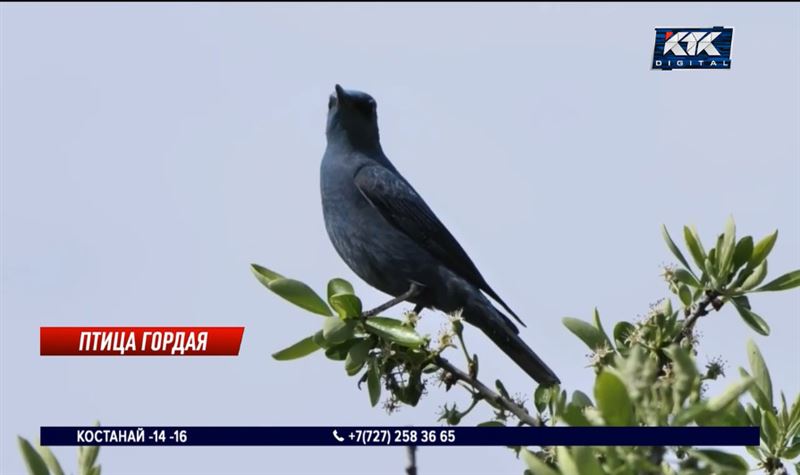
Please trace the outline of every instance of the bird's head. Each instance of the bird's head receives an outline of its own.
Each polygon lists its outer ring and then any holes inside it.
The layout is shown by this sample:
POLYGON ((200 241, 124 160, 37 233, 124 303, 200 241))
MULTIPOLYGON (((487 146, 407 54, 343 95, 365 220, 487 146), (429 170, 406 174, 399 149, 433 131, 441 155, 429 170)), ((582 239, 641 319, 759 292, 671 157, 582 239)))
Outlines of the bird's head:
POLYGON ((380 148, 377 118, 377 103, 370 95, 360 91, 346 90, 337 84, 334 93, 329 97, 327 128, 326 134, 329 140, 346 140, 349 144, 358 148, 380 148))

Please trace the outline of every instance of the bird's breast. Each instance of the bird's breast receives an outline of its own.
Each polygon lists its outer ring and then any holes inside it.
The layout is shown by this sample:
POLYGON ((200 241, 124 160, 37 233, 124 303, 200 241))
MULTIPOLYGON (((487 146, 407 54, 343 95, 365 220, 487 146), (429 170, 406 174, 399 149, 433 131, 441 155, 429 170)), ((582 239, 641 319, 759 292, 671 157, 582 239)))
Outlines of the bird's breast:
POLYGON ((388 294, 399 295, 407 290, 411 280, 422 282, 429 270, 425 268, 433 259, 416 243, 389 223, 375 207, 360 193, 353 180, 354 170, 345 169, 337 164, 326 164, 324 160, 321 172, 321 188, 323 212, 327 233, 336 251, 350 268, 367 283, 388 294), (427 264, 420 266, 420 261, 427 264))

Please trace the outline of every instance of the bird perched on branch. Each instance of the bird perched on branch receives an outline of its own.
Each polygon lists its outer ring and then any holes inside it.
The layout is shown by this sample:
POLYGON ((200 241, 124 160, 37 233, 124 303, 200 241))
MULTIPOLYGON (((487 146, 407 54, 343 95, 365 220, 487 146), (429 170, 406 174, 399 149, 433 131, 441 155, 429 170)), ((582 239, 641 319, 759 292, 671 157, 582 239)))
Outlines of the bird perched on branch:
POLYGON ((555 374, 519 336, 516 325, 489 301, 487 294, 520 323, 524 325, 520 319, 487 283, 465 251, 418 194, 385 155, 380 144, 375 100, 366 93, 344 89, 337 84, 329 100, 326 136, 327 144, 321 166, 321 195, 326 229, 335 249, 350 268, 368 284, 388 294, 416 304, 418 311, 424 308, 435 308, 449 313, 461 310, 464 319, 481 330, 528 374, 541 384, 554 384, 560 382, 555 374))

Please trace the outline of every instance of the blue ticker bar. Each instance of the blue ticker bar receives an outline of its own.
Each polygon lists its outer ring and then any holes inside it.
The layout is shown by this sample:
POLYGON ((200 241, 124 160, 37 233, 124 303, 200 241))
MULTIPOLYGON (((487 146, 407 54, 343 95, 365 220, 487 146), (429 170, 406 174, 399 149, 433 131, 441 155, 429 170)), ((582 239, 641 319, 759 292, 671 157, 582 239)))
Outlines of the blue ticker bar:
POLYGON ((396 445, 486 446, 687 446, 748 446, 759 445, 759 427, 471 427, 371 427, 349 426, 301 427, 238 427, 170 426, 149 427, 117 426, 111 427, 47 426, 39 428, 41 444, 48 446, 105 445, 164 446, 388 446, 396 445))

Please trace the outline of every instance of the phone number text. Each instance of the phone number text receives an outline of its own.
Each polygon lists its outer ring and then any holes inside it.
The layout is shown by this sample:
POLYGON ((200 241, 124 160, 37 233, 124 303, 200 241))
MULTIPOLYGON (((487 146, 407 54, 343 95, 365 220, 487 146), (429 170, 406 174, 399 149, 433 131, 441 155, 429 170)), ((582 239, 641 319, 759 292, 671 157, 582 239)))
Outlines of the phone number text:
POLYGON ((351 432, 351 440, 362 445, 429 444, 454 443, 456 440, 455 435, 455 431, 451 429, 431 430, 400 429, 398 430, 376 429, 356 429, 351 432))

